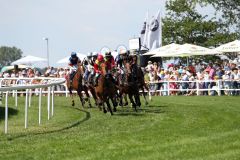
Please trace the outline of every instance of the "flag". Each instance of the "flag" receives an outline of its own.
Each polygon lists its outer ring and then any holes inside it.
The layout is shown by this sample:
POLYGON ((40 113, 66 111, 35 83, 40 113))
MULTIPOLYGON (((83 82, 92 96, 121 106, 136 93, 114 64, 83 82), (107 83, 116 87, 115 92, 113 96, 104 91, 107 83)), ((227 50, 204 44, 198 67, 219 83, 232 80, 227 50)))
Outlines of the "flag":
POLYGON ((148 26, 148 13, 147 11, 146 17, 144 22, 143 27, 141 31, 141 50, 147 50, 148 46, 147 45, 148 41, 147 43, 148 28, 149 24, 148 26))
POLYGON ((151 18, 149 25, 149 29, 147 37, 147 45, 150 51, 160 47, 162 46, 162 25, 160 12, 159 10, 155 16, 151 18))

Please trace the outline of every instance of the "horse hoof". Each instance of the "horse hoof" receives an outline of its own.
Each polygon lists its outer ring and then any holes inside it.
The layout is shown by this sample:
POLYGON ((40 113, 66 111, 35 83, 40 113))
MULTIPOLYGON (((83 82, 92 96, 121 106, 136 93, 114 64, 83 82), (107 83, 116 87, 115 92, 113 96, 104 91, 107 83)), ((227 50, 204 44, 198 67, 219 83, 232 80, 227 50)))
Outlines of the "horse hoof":
POLYGON ((115 108, 114 107, 113 112, 116 112, 118 110, 115 108))
POLYGON ((72 106, 75 106, 75 104, 76 103, 72 102, 72 106))
POLYGON ((107 112, 107 110, 102 111, 106 114, 107 112))
POLYGON ((128 102, 127 102, 123 104, 125 105, 123 106, 128 106, 128 102))

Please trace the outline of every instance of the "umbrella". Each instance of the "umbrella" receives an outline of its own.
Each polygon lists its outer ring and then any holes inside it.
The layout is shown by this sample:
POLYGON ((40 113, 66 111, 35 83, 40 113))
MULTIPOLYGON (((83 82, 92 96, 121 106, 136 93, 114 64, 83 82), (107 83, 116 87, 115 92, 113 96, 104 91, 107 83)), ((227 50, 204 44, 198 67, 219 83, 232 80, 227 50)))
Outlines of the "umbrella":
MULTIPOLYGON (((1 72, 5 72, 11 70, 15 69, 14 68, 14 66, 4 66, 1 70, 1 72)), ((19 69, 32 68, 31 66, 23 65, 18 65, 18 67, 19 69)))
POLYGON ((163 51, 168 51, 166 50, 174 49, 180 46, 179 44, 171 43, 173 44, 166 45, 151 51, 144 54, 142 55, 154 55, 159 53, 163 51))
POLYGON ((222 45, 216 48, 215 50, 221 52, 225 53, 234 52, 240 52, 240 40, 237 40, 230 42, 222 45))
POLYGON ((167 50, 160 51, 152 57, 179 57, 186 56, 203 55, 210 55, 220 53, 215 50, 210 49, 205 47, 195 45, 186 43, 187 44, 181 45, 179 45, 175 47, 167 49, 167 50))
POLYGON ((29 65, 34 65, 35 63, 42 62, 47 62, 47 60, 46 59, 34 56, 29 55, 27 56, 22 58, 15 61, 10 64, 13 65, 18 65, 22 64, 29 65))
MULTIPOLYGON (((68 56, 56 62, 59 64, 68 64, 69 62, 69 60, 70 56, 68 56)), ((79 60, 83 60, 86 56, 85 54, 77 53, 77 56, 81 59, 79 60)))

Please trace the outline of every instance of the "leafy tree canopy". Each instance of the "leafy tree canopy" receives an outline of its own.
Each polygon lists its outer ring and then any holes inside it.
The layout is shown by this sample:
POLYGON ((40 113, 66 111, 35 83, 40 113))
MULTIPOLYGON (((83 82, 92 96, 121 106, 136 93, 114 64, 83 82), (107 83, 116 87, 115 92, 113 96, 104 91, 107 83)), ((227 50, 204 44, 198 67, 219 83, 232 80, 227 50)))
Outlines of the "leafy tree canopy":
POLYGON ((235 40, 239 37, 239 33, 237 28, 240 17, 240 10, 239 12, 240 1, 228 0, 168 0, 166 3, 166 7, 167 13, 165 18, 163 18, 163 43, 166 44, 173 42, 181 44, 184 43, 190 43, 204 46, 209 47, 215 47, 221 43, 224 43, 235 40), (208 17, 207 15, 203 15, 199 13, 196 8, 198 4, 203 7, 208 5, 212 5, 216 9, 215 14, 216 15, 221 13, 221 16, 208 17))
POLYGON ((4 46, 0 47, 0 67, 2 67, 6 65, 10 65, 11 63, 12 62, 16 60, 21 58, 23 53, 21 50, 15 47, 11 47, 4 46))

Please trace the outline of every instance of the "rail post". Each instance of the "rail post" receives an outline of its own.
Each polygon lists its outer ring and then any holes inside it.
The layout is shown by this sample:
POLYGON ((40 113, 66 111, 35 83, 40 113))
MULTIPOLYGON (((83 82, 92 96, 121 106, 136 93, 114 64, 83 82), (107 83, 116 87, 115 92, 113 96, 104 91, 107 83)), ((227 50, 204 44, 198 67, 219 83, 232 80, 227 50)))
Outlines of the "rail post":
POLYGON ((6 92, 5 103, 5 134, 7 134, 8 130, 8 97, 9 91, 6 92))
POLYGON ((29 108, 28 104, 28 100, 29 96, 28 98, 29 94, 29 90, 27 88, 26 90, 26 95, 25 99, 26 97, 25 102, 25 130, 28 126, 28 106, 29 108))
POLYGON ((42 94, 42 88, 40 88, 39 91, 39 126, 41 123, 41 108, 42 94))

